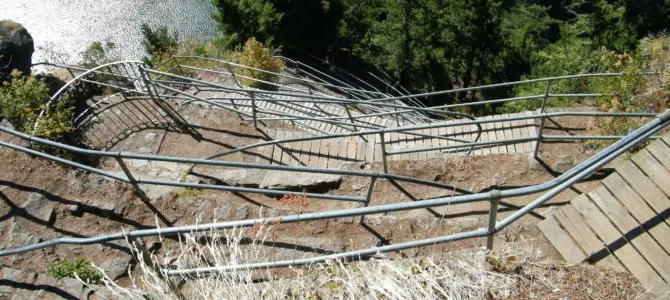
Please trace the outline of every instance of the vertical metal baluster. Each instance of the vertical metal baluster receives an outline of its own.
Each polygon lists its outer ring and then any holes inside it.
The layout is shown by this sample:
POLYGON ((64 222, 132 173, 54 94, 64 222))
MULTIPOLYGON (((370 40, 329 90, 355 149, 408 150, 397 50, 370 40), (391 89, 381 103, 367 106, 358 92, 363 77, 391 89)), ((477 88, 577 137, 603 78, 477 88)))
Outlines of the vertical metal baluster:
POLYGON ((540 112, 541 114, 541 121, 538 133, 536 145, 534 152, 534 158, 538 159, 538 154, 540 145, 543 139, 542 137, 546 119, 544 115, 546 110, 546 104, 551 86, 551 80, 548 80, 540 112))

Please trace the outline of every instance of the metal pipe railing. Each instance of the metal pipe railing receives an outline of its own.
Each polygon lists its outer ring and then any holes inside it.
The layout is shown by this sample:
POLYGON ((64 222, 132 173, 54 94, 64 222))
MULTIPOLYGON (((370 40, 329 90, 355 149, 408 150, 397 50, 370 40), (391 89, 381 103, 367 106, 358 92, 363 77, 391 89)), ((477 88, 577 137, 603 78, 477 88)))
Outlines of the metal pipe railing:
MULTIPOLYGON (((476 105, 543 98, 539 114, 535 115, 480 120, 460 121, 449 123, 418 124, 404 127, 375 129, 361 131, 354 128, 355 132, 257 143, 237 148, 218 155, 222 156, 256 147, 301 141, 355 136, 378 135, 382 147, 383 173, 302 167, 257 164, 212 160, 215 158, 198 159, 82 149, 30 136, 10 129, 0 127, 0 131, 31 141, 56 147, 79 154, 114 158, 125 173, 124 177, 102 170, 2 141, 0 146, 20 151, 99 174, 117 180, 130 183, 140 192, 139 184, 147 184, 268 194, 278 196, 292 194, 286 191, 212 185, 138 178, 125 164, 123 158, 173 162, 197 165, 235 167, 367 177, 371 179, 364 196, 356 196, 307 193, 308 197, 334 200, 360 202, 366 206, 359 208, 308 213, 288 216, 186 226, 120 232, 87 238, 60 238, 12 249, 0 250, 0 257, 62 244, 91 244, 126 238, 198 232, 250 226, 266 223, 293 223, 344 217, 359 216, 483 201, 489 201, 489 220, 487 228, 449 235, 298 260, 253 263, 219 267, 164 271, 166 275, 203 274, 241 269, 274 268, 318 262, 334 258, 355 258, 380 252, 392 251, 476 237, 487 237, 487 248, 492 249, 495 234, 594 171, 667 125, 670 119, 670 110, 660 115, 644 113, 570 112, 546 113, 547 100, 552 97, 591 97, 608 96, 603 94, 550 94, 552 82, 557 80, 592 77, 626 76, 631 74, 617 73, 585 74, 530 80, 437 92, 367 100, 343 99, 308 95, 230 88, 164 72, 147 69, 136 63, 130 68, 138 72, 131 77, 128 70, 120 77, 132 79, 135 84, 141 76, 145 87, 140 89, 137 84, 129 91, 148 94, 154 101, 161 101, 164 96, 157 92, 156 86, 164 88, 169 84, 193 85, 200 91, 198 86, 206 86, 250 94, 253 123, 262 120, 256 114, 261 113, 287 116, 286 119, 307 120, 320 118, 269 111, 256 106, 257 101, 275 102, 271 97, 285 95, 306 99, 286 102, 292 104, 309 102, 330 101, 343 105, 358 105, 376 109, 372 104, 384 109, 405 110, 404 114, 417 112, 444 113, 439 110, 467 105, 465 104, 446 105, 435 108, 410 107, 393 103, 411 97, 422 97, 532 83, 547 82, 545 94, 539 95, 481 101, 468 104, 476 105), (387 156, 435 150, 462 150, 467 147, 472 151, 475 147, 532 141, 536 141, 535 156, 542 141, 560 139, 584 140, 589 139, 615 139, 615 136, 575 136, 545 135, 543 131, 546 118, 559 116, 632 117, 652 117, 656 118, 553 180, 533 186, 508 190, 437 198, 374 206, 368 206, 377 179, 387 179, 447 189, 454 188, 448 185, 388 173, 387 156), (476 125, 479 129, 477 137, 473 140, 462 140, 463 144, 389 151, 385 134, 400 133, 427 138, 446 138, 418 133, 412 131, 464 125, 476 125), (541 119, 538 136, 520 139, 506 139, 498 141, 478 141, 482 131, 481 124, 532 119, 541 119), (548 191, 511 215, 497 222, 497 205, 501 199, 525 195, 548 191), (152 78, 149 74, 175 79, 179 82, 167 82, 152 78), (255 98, 259 95, 270 98, 255 98)), ((127 68, 125 63, 102 66, 94 71, 89 69, 67 84, 71 87, 80 82, 103 85, 108 84, 85 79, 86 74, 105 73, 116 76, 122 73, 118 67, 127 68)), ((350 122, 338 122, 338 117, 322 117, 325 121, 351 125, 355 123, 352 117, 350 122)), ((211 100, 184 93, 185 97, 212 104, 211 100)), ((404 115, 396 112, 388 115, 404 115)), ((176 66, 181 66, 175 57, 176 66)), ((372 115, 381 113, 373 110, 372 115)))
MULTIPOLYGON (((302 112, 297 116, 293 114, 268 110, 259 108, 256 104, 255 97, 256 93, 263 95, 268 92, 245 89, 238 89, 226 87, 173 74, 146 69, 138 65, 139 74, 146 73, 151 73, 170 78, 176 78, 178 84, 183 84, 205 86, 209 86, 246 93, 250 95, 252 112, 251 117, 256 127, 259 120, 311 121, 317 121, 331 124, 335 126, 344 126, 344 130, 355 131, 355 135, 362 136, 366 134, 375 134, 374 129, 381 127, 377 125, 371 126, 363 125, 359 120, 370 116, 370 114, 348 117, 333 117, 318 115, 307 116, 308 112, 302 112), (272 115, 280 117, 265 117, 259 118, 257 113, 262 113, 266 115, 272 115), (358 127, 366 128, 371 130, 361 132, 358 127), (350 122, 342 122, 339 120, 345 120, 350 122)), ((529 139, 523 139, 489 142, 479 142, 479 136, 481 136, 482 129, 480 124, 485 122, 473 122, 478 128, 477 136, 473 141, 461 140, 464 145, 450 145, 439 147, 433 147, 388 151, 384 150, 385 156, 390 155, 395 155, 438 150, 458 150, 467 145, 471 146, 470 152, 477 146, 486 146, 498 144, 521 142, 531 140, 529 139)), ((483 89, 514 84, 538 82, 545 80, 547 83, 547 88, 543 97, 543 103, 540 115, 541 117, 540 133, 538 135, 535 150, 536 155, 544 135, 542 134, 544 121, 547 116, 544 112, 547 100, 551 95, 549 92, 552 80, 557 80, 571 78, 579 78, 597 76, 622 76, 622 73, 613 74, 605 73, 603 74, 583 74, 579 75, 555 77, 537 80, 530 80, 479 87, 483 89)), ((143 76, 147 87, 154 86, 154 92, 150 87, 147 91, 149 95, 152 99, 156 100, 160 97, 155 90, 155 86, 196 99, 188 101, 201 101, 215 105, 235 112, 242 115, 244 112, 237 109, 214 103, 203 98, 192 95, 159 83, 150 76, 143 76)), ((417 137, 420 139, 428 138, 445 139, 451 139, 447 137, 423 134, 411 131, 417 129, 428 129, 437 127, 426 126, 417 128, 411 126, 406 130, 397 130, 396 132, 417 137)), ((556 94, 555 97, 582 97, 599 96, 602 94, 556 94)), ((361 104, 370 102, 357 100, 336 100, 329 98, 331 102, 348 103, 355 101, 359 101, 354 103, 361 104)), ((422 110, 438 114, 444 113, 434 108, 411 108, 416 111, 422 110)), ((399 106, 387 103, 376 103, 380 106, 392 106, 396 111, 400 107, 407 108, 407 106, 399 106)), ((503 99, 507 101, 514 101, 524 99, 530 99, 535 96, 533 96, 503 99)), ((481 101, 471 105, 478 105, 500 101, 501 99, 495 100, 481 101)), ((577 138, 571 137, 564 137, 567 139, 594 139, 599 137, 590 136, 577 138)), ((309 99, 299 102, 308 102, 317 103, 313 95, 308 95, 309 99)), ((497 120, 492 120, 489 122, 516 120, 521 120, 525 118, 508 119, 504 118, 497 120)), ((470 88, 447 91, 442 91, 437 93, 455 92, 469 90, 470 88)), ((108 67, 112 65, 118 68, 119 64, 108 64, 99 68, 108 67)), ((446 126, 453 126, 462 125, 457 122, 446 126)), ((378 113, 378 115, 392 115, 392 113, 378 113)), ((446 114, 457 115, 460 113, 446 112, 446 114)), ((461 115, 474 120, 474 118, 464 114, 460 114, 461 115)), ((318 128, 310 127, 314 130, 321 132, 318 128)), ((291 103, 296 101, 289 100, 284 102, 291 103)), ((340 136, 327 135, 331 138, 340 136)), ((137 80, 137 74, 134 75, 134 80, 137 80)), ((272 102, 274 101, 270 98, 266 100, 272 102)), ((408 108, 401 112, 408 112, 408 108)), ((177 58, 172 58, 178 63, 177 58)), ((228 150, 225 154, 232 153, 228 150)), ((124 68, 126 64, 121 64, 124 68)), ((304 124, 302 126, 311 127, 304 124)), ((300 112, 299 108, 296 112, 300 112)))
MULTIPOLYGON (((381 247, 377 247, 299 260, 259 263, 217 267, 165 271, 166 275, 205 274, 209 272, 229 271, 244 268, 252 269, 282 267, 292 265, 301 265, 336 258, 354 258, 381 252, 386 252, 476 237, 490 236, 547 201, 557 194, 593 172, 632 147, 666 126, 670 120, 670 109, 656 118, 563 174, 545 183, 532 186, 500 191, 445 197, 401 203, 388 204, 350 209, 316 212, 278 217, 193 225, 187 226, 138 230, 108 234, 85 238, 58 238, 12 249, 0 250, 0 256, 17 254, 63 244, 95 244, 121 239, 227 229, 252 226, 267 223, 273 224, 302 222, 318 220, 366 215, 475 202, 521 196, 551 190, 495 225, 494 230, 490 228, 426 239, 412 241, 381 247)), ((20 136, 24 135, 12 130, 0 128, 0 130, 20 136)), ((58 144, 44 140, 27 137, 53 146, 58 144)), ((36 151, 14 146, 14 148, 23 151, 36 151)), ((70 149, 75 147, 59 144, 64 149, 70 149)), ((92 150, 79 149, 78 152, 92 152, 92 150)), ((325 172, 334 172, 325 168, 325 172)), ((42 158, 48 156, 41 153, 42 158)), ((264 166, 270 168, 279 166, 264 166)))
MULTIPOLYGON (((285 78, 306 84, 318 84, 327 87, 338 89, 347 92, 353 92, 368 93, 378 95, 384 95, 383 93, 377 92, 373 92, 357 89, 350 87, 339 86, 327 83, 313 81, 303 78, 291 76, 285 74, 273 72, 257 68, 249 67, 231 62, 211 58, 207 58, 192 56, 176 56, 173 58, 179 58, 198 59, 210 61, 236 67, 237 68, 241 68, 273 75, 281 78, 285 78)), ((216 73, 219 74, 225 74, 232 75, 232 72, 225 72, 208 69, 200 68, 183 64, 178 64, 184 67, 199 71, 216 73)), ((275 83, 264 81, 255 78, 247 77, 242 77, 247 79, 264 83, 281 86, 275 83)), ((236 76, 241 76, 237 73, 236 76)))
MULTIPOLYGON (((107 157, 114 158, 135 159, 151 161, 159 161, 179 163, 217 166, 226 167, 261 169, 294 172, 299 172, 362 177, 374 177, 448 189, 454 188, 451 186, 437 182, 399 175, 375 172, 306 167, 298 166, 270 165, 242 162, 225 161, 189 158, 154 155, 142 154, 126 152, 113 152, 85 149, 31 136, 5 127, 0 127, 0 131, 20 138, 29 141, 39 143, 82 155, 97 157, 107 157)), ((53 156, 8 143, 4 144, 13 149, 26 152, 31 150, 30 154, 40 156, 49 159, 55 159, 53 156)), ((181 182, 174 182, 174 186, 198 188, 200 186, 210 188, 210 186, 185 183, 181 182)), ((166 185, 165 181, 137 180, 140 183, 166 185)), ((58 162, 80 168, 82 165, 75 162, 69 163, 61 158, 58 162)), ((101 175, 107 176, 113 174, 87 166, 87 170, 91 171, 94 169, 101 175)), ((114 179, 119 179, 119 177, 114 175, 114 179)), ((121 181, 128 182, 127 178, 121 181)), ((332 195, 328 195, 324 197, 329 197, 332 195)))
MULTIPOLYGON (((481 124, 536 119, 565 116, 620 117, 653 117, 657 114, 649 113, 620 113, 598 112, 556 112, 554 113, 545 113, 537 115, 530 115, 510 117, 506 117, 495 119, 481 119, 466 121, 462 121, 447 123, 436 123, 424 125, 418 125, 402 127, 377 129, 347 133, 331 134, 327 136, 321 136, 294 138, 261 142, 240 147, 206 157, 205 159, 214 159, 238 152, 247 150, 258 147, 288 143, 316 140, 342 138, 356 136, 374 135, 396 133, 400 133, 412 135, 412 131, 449 127, 477 125, 480 129, 481 134, 481 124)), ((388 151, 386 155, 394 155, 441 150, 448 150, 461 149, 469 147, 498 145, 501 144, 511 144, 542 140, 538 137, 533 137, 481 142, 476 142, 478 138, 473 141, 468 141, 464 139, 459 139, 455 141, 465 142, 460 145, 451 145, 410 149, 406 150, 388 151)), ((572 136, 568 136, 552 135, 544 139, 591 139, 595 140, 612 138, 600 138, 603 136, 583 136, 579 138, 572 136)), ((429 135, 432 139, 435 136, 429 135)))
MULTIPOLYGON (((598 76, 623 76, 623 73, 604 73, 602 74, 587 74, 568 76, 555 77, 543 79, 535 80, 518 81, 518 82, 476 87, 474 88, 481 89, 490 88, 515 84, 523 84, 536 82, 544 80, 548 82, 552 80, 567 79, 587 77, 598 76)), ((547 93, 544 96, 545 102, 548 97, 587 97, 602 96, 602 94, 563 94, 551 95, 547 93)), ((481 101, 471 105, 478 105, 503 101, 503 100, 508 101, 523 100, 531 98, 532 97, 521 97, 506 99, 501 99, 486 101, 481 101)), ((421 95, 425 96, 432 95, 436 95, 444 93, 451 93, 468 90, 470 89, 458 89, 450 91, 443 91, 421 95)), ((186 79, 190 84, 194 84, 193 79, 182 77, 178 78, 182 82, 186 79)), ((315 99, 314 95, 310 95, 309 99, 303 101, 306 102, 314 102, 318 99, 315 99)), ((435 113, 434 108, 426 110, 423 110, 431 113, 435 113)), ((159 75, 166 76, 178 77, 168 73, 159 75)), ((398 107, 407 108, 407 106, 392 106, 396 111, 398 107)), ((446 108, 453 107, 455 106, 443 106, 437 108, 446 108)), ((422 110, 419 108, 413 108, 413 110, 422 110)), ((410 113, 406 110, 401 112, 404 113, 410 113)), ((390 97, 385 99, 391 99, 390 97)), ((294 99, 292 102, 296 102, 294 99)), ((359 102, 358 104, 364 104, 359 102)), ((381 103, 377 103, 379 106, 381 103)), ((391 107, 385 106, 389 108, 391 107)))

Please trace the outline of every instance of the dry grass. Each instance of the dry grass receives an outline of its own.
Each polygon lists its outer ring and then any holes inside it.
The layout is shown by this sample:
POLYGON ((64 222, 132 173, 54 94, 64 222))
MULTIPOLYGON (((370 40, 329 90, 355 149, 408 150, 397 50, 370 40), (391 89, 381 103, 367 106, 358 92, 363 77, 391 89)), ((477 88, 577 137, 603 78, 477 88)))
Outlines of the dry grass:
POLYGON ((346 299, 566 299, 640 299, 646 295, 629 275, 618 273, 592 266, 579 266, 541 265, 530 263, 526 258, 519 262, 520 254, 506 253, 498 255, 489 255, 482 249, 418 259, 393 260, 382 256, 367 261, 353 262, 333 260, 283 272, 246 269, 234 272, 223 272, 201 277, 186 276, 176 277, 166 280, 156 271, 155 266, 177 269, 200 267, 233 265, 267 260, 267 255, 259 243, 271 235, 272 226, 266 225, 251 229, 226 230, 223 235, 213 232, 186 235, 173 255, 167 254, 160 257, 152 255, 138 255, 140 261, 137 275, 131 278, 132 286, 128 288, 120 286, 108 278, 104 279, 106 287, 113 295, 114 299, 346 299))

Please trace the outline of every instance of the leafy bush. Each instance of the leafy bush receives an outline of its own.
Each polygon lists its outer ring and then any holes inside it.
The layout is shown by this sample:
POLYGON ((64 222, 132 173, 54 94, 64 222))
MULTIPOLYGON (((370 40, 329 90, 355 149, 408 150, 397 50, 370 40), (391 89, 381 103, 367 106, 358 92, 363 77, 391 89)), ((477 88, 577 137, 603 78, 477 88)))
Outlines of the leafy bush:
MULTIPOLYGON (((254 38, 251 38, 246 42, 243 50, 237 56, 239 63, 246 66, 271 72, 278 73, 282 71, 283 67, 282 61, 273 57, 272 50, 265 46, 254 38)), ((236 70, 240 74, 254 79, 241 78, 241 83, 249 87, 270 90, 275 90, 278 88, 271 83, 279 83, 279 77, 275 74, 243 68, 244 69, 236 70)))
POLYGON ((12 75, 13 79, 3 82, 0 91, 0 108, 3 117, 7 119, 13 124, 15 128, 24 132, 30 132, 39 112, 41 109, 45 100, 49 98, 48 89, 44 83, 33 76, 23 77, 17 72, 12 75))
MULTIPOLYGON (((524 78, 537 78, 595 72, 606 73, 625 72, 632 75, 601 77, 590 77, 558 80, 552 81, 550 90, 551 94, 601 93, 607 96, 592 98, 548 98, 547 107, 556 107, 594 105, 605 111, 638 111, 645 110, 648 104, 639 97, 648 78, 643 76, 633 74, 643 72, 643 64, 640 60, 638 53, 615 52, 604 47, 592 49, 593 45, 587 40, 577 36, 582 32, 574 27, 564 26, 565 35, 562 40, 534 54, 535 65, 532 71, 532 75, 524 78)), ((542 98, 524 101, 508 102, 497 108, 497 113, 513 113, 541 108, 542 98)), ((544 94, 547 86, 546 82, 528 84, 515 86, 513 90, 514 96, 521 96, 540 95, 544 94)))
MULTIPOLYGON (((231 50, 221 47, 217 45, 212 41, 208 41, 197 39, 190 39, 179 42, 179 47, 176 54, 183 56, 197 56, 211 58, 229 59, 230 57, 231 50)), ((189 64, 193 64, 190 61, 189 64)))
POLYGON ((90 69, 100 65, 107 64, 117 59, 110 56, 111 51, 112 51, 117 47, 114 43, 110 41, 103 43, 99 41, 94 41, 88 46, 86 50, 82 52, 82 66, 90 69))
MULTIPOLYGON (((12 80, 3 82, 0 91, 0 115, 10 121, 16 129, 22 132, 55 141, 62 142, 74 139, 72 135, 73 130, 71 122, 74 116, 74 106, 71 99, 68 95, 62 96, 54 106, 47 107, 44 102, 49 98, 48 89, 44 82, 33 76, 24 77, 19 74, 15 73, 12 80), (45 112, 38 123, 39 113, 45 108, 45 112)), ((53 151, 54 149, 38 146, 42 150, 59 155, 65 155, 64 151, 53 151)))
MULTIPOLYGON (((276 3, 263 0, 212 0, 212 4, 218 9, 212 14, 212 18, 218 23, 221 33, 216 39, 216 43, 222 47, 230 49, 234 49, 246 40, 254 36, 267 43, 272 43, 275 37, 280 31, 281 22, 284 14, 275 7, 276 3)), ((300 16, 301 21, 309 17, 309 15, 304 15, 300 16)), ((295 6, 308 6, 308 3, 303 3, 295 6)))
POLYGON ((145 57, 144 61, 153 64, 160 62, 168 58, 176 52, 179 46, 178 41, 178 35, 175 33, 170 33, 167 28, 168 27, 162 26, 154 29, 144 22, 141 26, 141 32, 143 36, 143 44, 147 53, 149 54, 149 58, 145 57))
POLYGON ((72 261, 65 260, 52 263, 48 268, 48 274, 53 277, 58 278, 74 278, 78 277, 85 282, 92 284, 102 284, 103 275, 98 271, 91 268, 88 263, 82 256, 72 261))

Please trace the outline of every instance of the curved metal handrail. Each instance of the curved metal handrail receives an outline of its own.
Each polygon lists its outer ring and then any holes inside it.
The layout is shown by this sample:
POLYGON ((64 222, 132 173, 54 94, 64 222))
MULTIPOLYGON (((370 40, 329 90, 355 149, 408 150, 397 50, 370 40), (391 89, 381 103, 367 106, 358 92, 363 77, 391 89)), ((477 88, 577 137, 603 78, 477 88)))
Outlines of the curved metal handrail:
MULTIPOLYGON (((50 97, 46 104, 46 107, 51 107, 54 101, 56 101, 65 94, 67 90, 68 90, 78 83, 83 79, 89 75, 99 73, 115 75, 111 73, 99 72, 99 71, 110 67, 116 65, 131 64, 135 64, 142 65, 143 63, 139 61, 127 60, 129 61, 121 61, 105 64, 86 71, 71 80, 63 86, 50 97)), ((40 110, 40 112, 33 126, 33 133, 34 133, 41 119, 46 111, 46 109, 40 110)), ((125 89, 122 87, 118 87, 116 88, 125 89)), ((137 86, 134 84, 135 88, 137 86)))

